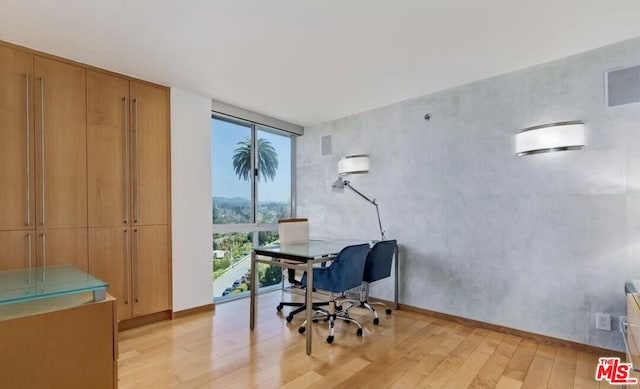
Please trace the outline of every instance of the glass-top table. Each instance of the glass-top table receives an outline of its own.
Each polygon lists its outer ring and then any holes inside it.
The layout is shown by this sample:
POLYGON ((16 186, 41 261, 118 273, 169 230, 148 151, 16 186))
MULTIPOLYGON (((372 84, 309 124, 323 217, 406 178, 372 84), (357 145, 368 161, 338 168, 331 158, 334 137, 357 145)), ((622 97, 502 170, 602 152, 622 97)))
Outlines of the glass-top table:
POLYGON ((373 241, 368 241, 349 239, 321 240, 316 239, 311 239, 304 243, 275 245, 258 247, 253 250, 260 255, 271 256, 277 259, 287 259, 300 262, 307 262, 308 260, 325 257, 336 256, 344 247, 366 243, 372 245, 373 241))
POLYGON ((21 302, 25 302, 40 299, 86 292, 93 292, 94 301, 100 301, 105 299, 109 284, 71 265, 62 265, 58 266, 50 266, 0 271, 0 305, 21 302))
MULTIPOLYGON (((305 243, 274 245, 255 247, 252 252, 251 265, 250 314, 250 330, 254 330, 256 322, 258 281, 257 263, 307 271, 307 287, 305 293, 305 303, 308 307, 313 306, 312 293, 308 292, 313 290, 313 265, 329 261, 339 253, 344 247, 360 244, 367 244, 372 245, 376 241, 366 240, 340 239, 311 239, 305 243)), ((395 308, 398 309, 398 272, 399 252, 396 246, 395 259, 394 296, 395 308)), ((306 353, 311 355, 312 347, 312 330, 306 330, 306 353)), ((312 309, 306 309, 306 316, 307 322, 311 327, 312 319, 312 309)))

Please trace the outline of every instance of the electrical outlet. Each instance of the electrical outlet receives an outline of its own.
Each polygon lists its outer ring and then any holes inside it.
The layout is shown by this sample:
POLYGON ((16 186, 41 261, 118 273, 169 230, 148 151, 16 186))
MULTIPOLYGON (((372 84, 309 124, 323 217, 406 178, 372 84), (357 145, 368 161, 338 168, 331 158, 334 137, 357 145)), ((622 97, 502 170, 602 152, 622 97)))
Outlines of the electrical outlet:
POLYGON ((611 331, 611 315, 609 314, 602 313, 598 312, 597 314, 596 312, 596 329, 608 331, 611 331))

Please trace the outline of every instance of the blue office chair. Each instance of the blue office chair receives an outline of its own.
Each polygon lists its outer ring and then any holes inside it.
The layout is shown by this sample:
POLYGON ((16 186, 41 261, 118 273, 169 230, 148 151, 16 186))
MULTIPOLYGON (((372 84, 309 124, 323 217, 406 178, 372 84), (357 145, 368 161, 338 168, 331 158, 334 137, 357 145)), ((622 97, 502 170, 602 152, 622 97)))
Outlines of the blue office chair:
MULTIPOLYGON (((325 290, 330 292, 330 299, 327 310, 314 306, 314 321, 324 319, 328 321, 329 325, 329 334, 326 340, 328 343, 332 343, 334 339, 334 322, 338 319, 349 322, 355 323, 358 327, 356 334, 362 336, 362 326, 355 320, 349 317, 347 311, 340 311, 336 310, 337 304, 334 297, 334 293, 341 294, 346 291, 361 285, 363 277, 366 259, 369 248, 368 244, 349 246, 342 249, 328 267, 313 269, 313 282, 314 288, 325 290)), ((306 320, 299 329, 299 333, 304 333, 306 329, 306 320)), ((304 274, 301 283, 306 286, 307 279, 307 275, 304 274)))
POLYGON ((378 302, 369 302, 369 284, 376 281, 386 278, 390 276, 393 259, 397 249, 397 240, 378 241, 369 252, 367 256, 366 261, 362 284, 360 292, 360 301, 348 300, 352 305, 346 310, 347 314, 351 308, 356 307, 364 308, 370 310, 374 316, 373 323, 379 325, 379 317, 372 305, 381 305, 385 307, 386 314, 391 314, 391 310, 384 303, 378 302))

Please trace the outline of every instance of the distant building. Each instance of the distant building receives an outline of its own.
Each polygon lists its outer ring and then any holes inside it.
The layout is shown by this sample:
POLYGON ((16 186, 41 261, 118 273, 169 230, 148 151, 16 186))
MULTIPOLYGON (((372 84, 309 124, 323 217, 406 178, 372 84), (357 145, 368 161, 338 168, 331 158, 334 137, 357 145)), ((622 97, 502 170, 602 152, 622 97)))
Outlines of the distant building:
POLYGON ((215 259, 219 259, 224 258, 226 251, 224 250, 213 250, 213 258, 215 259))

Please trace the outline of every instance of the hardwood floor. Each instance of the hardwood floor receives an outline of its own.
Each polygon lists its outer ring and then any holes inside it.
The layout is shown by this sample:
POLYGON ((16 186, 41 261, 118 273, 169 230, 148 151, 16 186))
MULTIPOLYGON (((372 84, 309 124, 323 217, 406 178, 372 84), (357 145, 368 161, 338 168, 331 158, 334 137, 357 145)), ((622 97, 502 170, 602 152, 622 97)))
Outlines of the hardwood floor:
POLYGON ((336 324, 336 336, 333 344, 326 344, 327 326, 320 323, 313 326, 314 335, 313 354, 306 356, 304 337, 297 330, 303 319, 298 317, 289 325, 283 315, 274 309, 281 297, 279 291, 258 297, 258 327, 250 333, 248 322, 249 300, 245 299, 218 305, 215 312, 208 312, 121 332, 119 346, 119 388, 361 388, 505 388, 602 388, 610 385, 594 381, 596 363, 599 355, 539 343, 531 340, 452 322, 413 312, 395 311, 389 316, 381 315, 379 326, 374 326, 366 315, 357 315, 364 328, 364 337, 355 336, 356 327, 341 322, 336 324))

